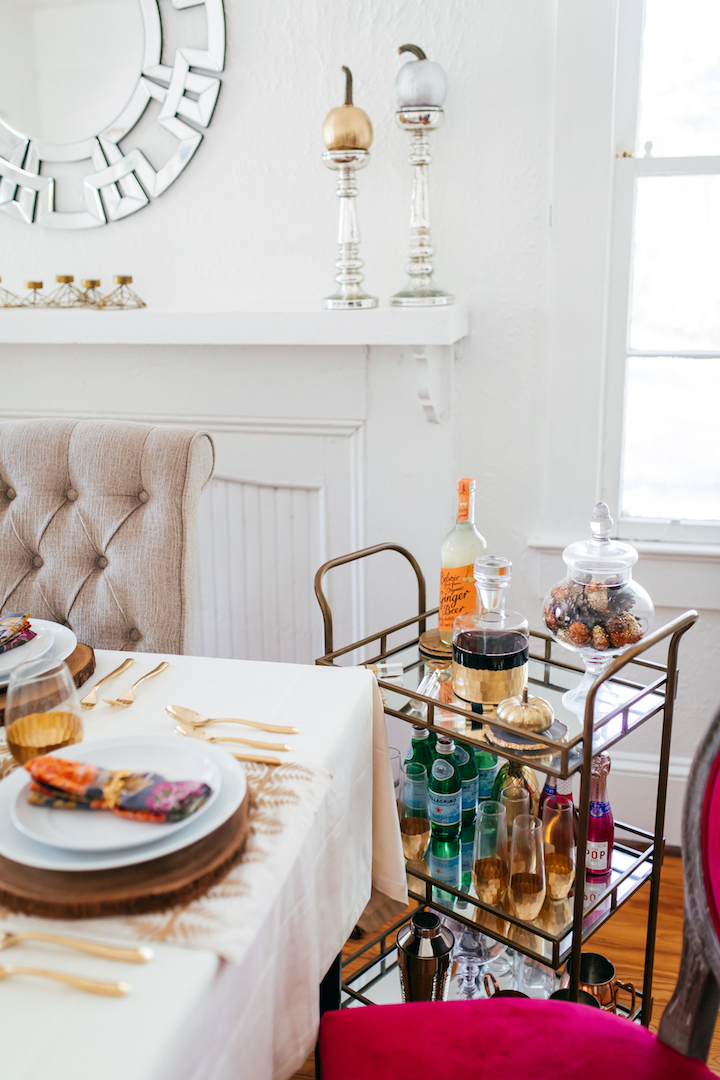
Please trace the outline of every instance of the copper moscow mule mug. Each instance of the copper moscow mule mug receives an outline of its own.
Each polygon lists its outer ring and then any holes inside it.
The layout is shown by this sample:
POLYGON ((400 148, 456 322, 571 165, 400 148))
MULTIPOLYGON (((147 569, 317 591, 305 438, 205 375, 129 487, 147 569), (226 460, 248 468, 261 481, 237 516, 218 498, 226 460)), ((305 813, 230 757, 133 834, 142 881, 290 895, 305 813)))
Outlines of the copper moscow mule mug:
POLYGON ((617 978, 615 967, 608 959, 600 954, 583 952, 581 956, 579 988, 593 996, 604 1010, 613 1012, 617 1012, 617 997, 620 990, 628 992, 631 996, 630 1013, 634 1012, 636 1004, 636 991, 634 985, 629 982, 623 982, 617 978))

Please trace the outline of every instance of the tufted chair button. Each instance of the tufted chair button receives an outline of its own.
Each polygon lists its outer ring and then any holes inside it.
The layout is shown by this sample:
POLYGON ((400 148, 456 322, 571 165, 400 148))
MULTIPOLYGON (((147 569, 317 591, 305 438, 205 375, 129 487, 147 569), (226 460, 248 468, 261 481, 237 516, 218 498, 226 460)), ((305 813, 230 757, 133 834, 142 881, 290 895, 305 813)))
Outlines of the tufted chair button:
POLYGON ((141 490, 138 494, 138 498, 140 502, 145 503, 149 502, 149 494, 146 490, 141 490))
POLYGON ((136 642, 140 640, 142 636, 140 631, 134 628, 128 632, 128 636, 130 640, 136 642))
POLYGON ((16 498, 16 492, 14 488, 8 487, 5 493, 6 497, 10 502, 16 498))
POLYGON ((44 565, 44 561, 41 556, 37 555, 33 558, 33 566, 39 569, 44 565))
POLYGON ((78 494, 76 490, 71 488, 66 491, 66 499, 72 502, 76 501, 78 497, 78 494))
POLYGON ((108 566, 109 560, 104 556, 99 556, 96 564, 99 569, 104 569, 108 566))

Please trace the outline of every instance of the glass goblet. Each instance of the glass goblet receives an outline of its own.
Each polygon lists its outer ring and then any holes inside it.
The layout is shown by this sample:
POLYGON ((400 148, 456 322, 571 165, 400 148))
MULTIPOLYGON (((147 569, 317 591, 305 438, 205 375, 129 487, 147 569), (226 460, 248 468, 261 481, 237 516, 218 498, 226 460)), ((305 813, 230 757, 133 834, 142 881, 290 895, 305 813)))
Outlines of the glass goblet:
POLYGON ((501 803, 488 800, 478 807, 476 822, 472 870, 472 879, 478 898, 484 902, 494 906, 498 905, 504 897, 507 888, 509 871, 509 859, 506 809, 501 803))
POLYGON ((63 661, 43 658, 20 665, 12 671, 8 685, 5 713, 5 721, 7 745, 16 761, 21 764, 65 746, 82 741, 83 728, 77 692, 69 669, 63 661))
POLYGON ((516 817, 522 814, 526 815, 531 813, 530 800, 530 795, 527 789, 521 786, 512 785, 507 787, 501 792, 500 801, 506 810, 507 818, 507 829, 508 837, 512 838, 512 829, 513 823, 516 817))
POLYGON ((568 896, 575 878, 576 855, 574 809, 572 803, 561 803, 555 798, 548 798, 543 809, 543 826, 547 896, 552 900, 560 900, 568 896))
POLYGON ((512 914, 525 921, 533 921, 540 914, 546 895, 546 884, 544 860, 542 823, 537 816, 527 814, 516 817, 513 823, 510 864, 510 875, 508 891, 508 899, 512 914))
POLYGON ((428 812, 428 779, 426 767, 418 762, 410 761, 401 763, 400 786, 400 794, 398 803, 403 852, 406 860, 413 861, 423 860, 430 842, 430 824, 428 812))

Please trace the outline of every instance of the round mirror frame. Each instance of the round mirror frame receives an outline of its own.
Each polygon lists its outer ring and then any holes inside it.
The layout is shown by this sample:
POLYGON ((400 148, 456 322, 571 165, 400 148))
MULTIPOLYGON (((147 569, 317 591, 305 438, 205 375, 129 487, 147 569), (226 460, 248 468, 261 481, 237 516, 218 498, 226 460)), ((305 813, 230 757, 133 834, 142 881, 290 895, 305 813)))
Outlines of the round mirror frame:
POLYGON ((0 119, 0 145, 7 144, 11 148, 8 157, 0 156, 0 211, 23 222, 53 229, 81 229, 97 227, 130 216, 164 193, 187 165, 203 139, 202 130, 209 126, 220 89, 220 79, 190 69, 222 73, 225 56, 225 24, 223 0, 171 0, 175 10, 204 5, 207 21, 207 49, 177 48, 173 68, 162 64, 162 23, 158 0, 140 0, 145 35, 142 71, 133 95, 119 116, 95 137, 72 144, 53 145, 16 131, 0 119), (156 171, 138 147, 124 153, 118 145, 138 123, 153 98, 161 104, 157 123, 179 143, 170 158, 156 171), (80 211, 56 211, 54 176, 40 174, 42 164, 87 161, 91 166, 82 181, 85 209, 80 211))

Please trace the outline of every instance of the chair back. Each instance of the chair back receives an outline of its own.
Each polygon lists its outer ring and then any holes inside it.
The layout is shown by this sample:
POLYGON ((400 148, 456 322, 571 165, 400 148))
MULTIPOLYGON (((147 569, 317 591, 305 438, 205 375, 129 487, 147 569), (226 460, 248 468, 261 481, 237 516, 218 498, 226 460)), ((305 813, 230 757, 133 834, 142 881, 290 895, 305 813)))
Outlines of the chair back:
POLYGON ((191 652, 197 512, 200 494, 214 472, 214 445, 208 433, 186 428, 107 420, 40 419, 0 423, 0 614, 18 611, 68 625, 82 642, 95 647, 120 650, 175 653, 191 652))
POLYGON ((720 713, 719 709, 699 746, 689 775, 683 813, 683 862, 685 891, 683 945, 680 970, 674 993, 661 1019, 658 1037, 688 1056, 707 1059, 720 1003, 720 713))

